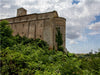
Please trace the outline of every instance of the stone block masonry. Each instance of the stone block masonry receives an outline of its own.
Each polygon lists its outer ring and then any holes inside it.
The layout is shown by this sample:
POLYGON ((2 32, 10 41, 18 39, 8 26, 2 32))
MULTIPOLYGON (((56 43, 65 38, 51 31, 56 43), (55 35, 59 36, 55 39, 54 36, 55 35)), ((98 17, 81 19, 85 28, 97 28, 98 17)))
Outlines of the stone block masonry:
POLYGON ((0 20, 0 21, 5 20, 7 20, 13 31, 13 34, 14 36, 18 34, 21 36, 25 36, 29 38, 37 39, 38 38, 47 42, 48 43, 50 48, 54 48, 53 47, 57 48, 57 45, 55 39, 56 41, 56 32, 57 34, 56 29, 57 28, 59 27, 62 34, 63 41, 63 45, 65 48, 65 39, 66 23, 66 19, 58 16, 57 12, 56 11, 44 13, 36 14, 37 13, 33 14, 27 14, 27 10, 23 8, 19 8, 18 10, 17 8, 17 16, 15 17, 4 19, 0 20))

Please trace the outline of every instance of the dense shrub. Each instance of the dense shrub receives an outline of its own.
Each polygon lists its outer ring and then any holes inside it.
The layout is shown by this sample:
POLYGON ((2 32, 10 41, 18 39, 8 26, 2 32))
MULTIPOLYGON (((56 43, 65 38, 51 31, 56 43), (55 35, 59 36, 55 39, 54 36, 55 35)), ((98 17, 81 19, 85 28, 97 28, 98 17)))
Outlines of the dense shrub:
POLYGON ((1 21, 0 24, 0 48, 5 48, 9 46, 12 46, 14 43, 13 39, 12 41, 13 36, 12 35, 12 31, 10 27, 11 26, 7 26, 8 24, 8 22, 4 20, 5 21, 1 21))
POLYGON ((61 51, 63 50, 61 46, 61 48, 59 48, 59 51, 49 50, 48 47, 47 43, 42 40, 38 39, 35 40, 26 38, 27 37, 21 37, 18 35, 17 35, 14 37, 11 35, 12 31, 9 26, 6 25, 5 21, 3 21, 0 26, 0 30, 1 28, 2 30, 0 33, 1 38, 0 39, 1 42, 0 45, 2 47, 0 51, 0 75, 100 75, 100 52, 96 53, 97 54, 92 54, 85 57, 81 56, 84 58, 79 58, 79 56, 68 52, 67 55, 63 52, 61 51), (5 37, 7 40, 4 40, 5 37), (11 40, 9 42, 8 38, 9 39, 11 40), (8 33, 5 32, 8 31, 8 33), (6 29, 7 27, 7 31, 6 29), (3 26, 4 25, 6 26, 3 26))

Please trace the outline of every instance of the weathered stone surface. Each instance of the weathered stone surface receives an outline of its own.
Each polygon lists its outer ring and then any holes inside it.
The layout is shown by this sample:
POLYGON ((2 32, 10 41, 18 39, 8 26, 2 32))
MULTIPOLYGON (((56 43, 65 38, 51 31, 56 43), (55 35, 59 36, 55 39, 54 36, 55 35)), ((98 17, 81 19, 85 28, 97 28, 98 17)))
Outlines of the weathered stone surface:
POLYGON ((45 41, 49 44, 50 49, 54 47, 56 48, 57 46, 56 41, 55 43, 56 35, 56 28, 59 27, 63 37, 62 36, 63 40, 63 45, 65 48, 65 32, 66 28, 65 30, 66 26, 65 27, 66 20, 63 18, 58 16, 57 12, 55 11, 46 13, 36 14, 28 14, 27 16, 27 11, 23 8, 19 8, 17 11, 17 17, 7 18, 9 19, 4 19, 0 20, 0 21, 5 20, 9 21, 9 23, 13 31, 13 34, 14 36, 18 34, 21 36, 25 36, 29 38, 37 39, 38 38, 45 41))
POLYGON ((52 22, 49 18, 48 20, 45 20, 44 26, 43 39, 45 41, 49 44, 50 48, 53 48, 53 31, 52 22))
POLYGON ((20 9, 17 9, 17 16, 20 16, 27 15, 27 13, 26 9, 22 8, 18 8, 20 9))
POLYGON ((28 37, 31 38, 35 39, 36 35, 35 37, 36 31, 35 27, 36 29, 36 21, 32 21, 30 22, 29 23, 29 28, 28 37))

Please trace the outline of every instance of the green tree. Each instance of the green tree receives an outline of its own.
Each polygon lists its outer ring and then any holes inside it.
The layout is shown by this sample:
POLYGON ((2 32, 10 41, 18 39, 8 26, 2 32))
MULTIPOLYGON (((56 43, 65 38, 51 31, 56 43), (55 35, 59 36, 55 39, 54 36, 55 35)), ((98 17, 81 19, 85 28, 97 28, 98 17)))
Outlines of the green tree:
POLYGON ((8 26, 9 23, 5 20, 3 21, 1 21, 0 24, 0 48, 5 48, 9 46, 12 46, 13 44, 13 39, 12 41, 13 36, 12 35, 12 31, 10 27, 11 26, 8 26))

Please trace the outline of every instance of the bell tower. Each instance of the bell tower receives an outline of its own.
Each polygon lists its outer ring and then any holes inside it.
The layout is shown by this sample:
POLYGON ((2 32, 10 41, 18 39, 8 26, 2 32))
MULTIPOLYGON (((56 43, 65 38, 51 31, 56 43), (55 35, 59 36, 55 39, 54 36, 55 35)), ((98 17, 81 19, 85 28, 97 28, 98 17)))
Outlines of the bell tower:
POLYGON ((17 16, 22 16, 27 15, 27 10, 23 8, 19 8, 18 10, 17 8, 17 16))

